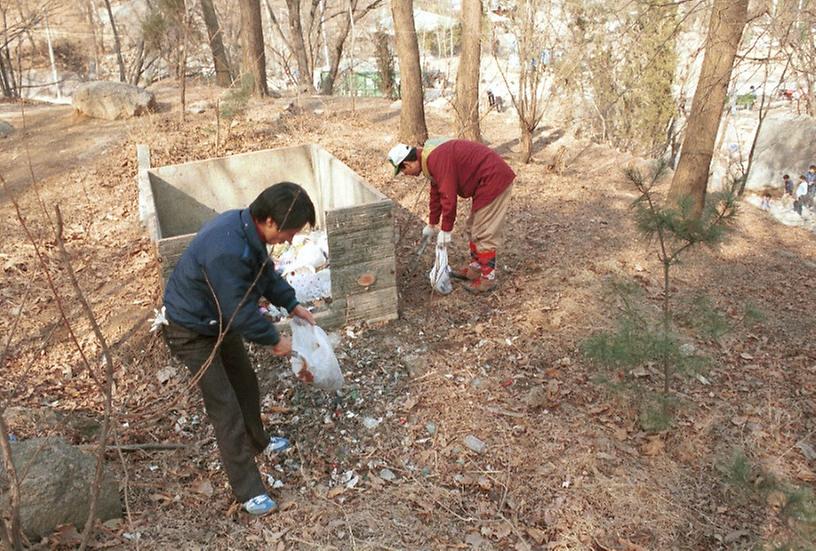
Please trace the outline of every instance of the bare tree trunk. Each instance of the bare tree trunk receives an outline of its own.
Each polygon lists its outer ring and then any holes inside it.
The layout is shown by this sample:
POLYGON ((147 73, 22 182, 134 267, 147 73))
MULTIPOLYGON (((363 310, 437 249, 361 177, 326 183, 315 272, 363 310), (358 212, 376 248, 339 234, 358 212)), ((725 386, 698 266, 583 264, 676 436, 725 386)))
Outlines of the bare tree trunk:
MULTIPOLYGON (((26 25, 22 31, 28 40, 30 48, 32 52, 37 52, 38 50, 37 46, 33 38, 32 30, 34 25, 26 25)), ((20 0, 15 0, 15 2, 21 21, 33 21, 30 12, 26 13, 23 5, 20 0)))
POLYGON ((521 121, 520 125, 522 154, 521 159, 524 164, 527 164, 531 161, 533 153, 533 132, 525 122, 521 121))
POLYGON ((704 209, 709 170, 733 64, 747 18, 748 0, 715 0, 710 21, 704 60, 688 120, 688 126, 677 169, 674 175, 669 193, 669 201, 678 204, 687 198, 691 199, 690 216, 698 219, 704 209))
POLYGON ((46 39, 52 75, 52 79, 54 83, 55 92, 58 99, 62 99, 62 92, 60 84, 58 71, 56 65, 53 45, 50 27, 48 19, 48 11, 46 7, 44 18, 46 35, 46 39))
POLYGON ((4 96, 11 98, 19 97, 20 93, 20 89, 15 78, 14 68, 10 54, 11 37, 9 36, 9 32, 6 9, 0 5, 0 14, 2 14, 3 24, 3 45, 0 49, 0 74, 4 96))
POLYGON ((221 87, 229 87, 232 82, 231 70, 224 46, 222 37, 223 35, 212 0, 200 0, 203 17, 207 30, 210 48, 212 53, 217 85, 221 87))
POLYGON ((94 67, 94 74, 98 71, 99 57, 99 50, 97 34, 97 28, 94 16, 94 8, 92 2, 90 1, 85 3, 87 13, 89 33, 90 50, 89 53, 91 57, 89 64, 92 62, 94 67))
MULTIPOLYGON (((335 41, 331 49, 331 58, 329 72, 326 78, 323 82, 321 92, 326 95, 331 95, 338 75, 346 40, 349 34, 351 26, 351 13, 347 12, 346 16, 340 24, 335 41)), ((356 8, 357 0, 350 0, 352 11, 356 8)))
MULTIPOLYGON (((332 95, 339 71, 339 67, 342 60, 346 42, 354 21, 359 21, 367 14, 381 5, 382 0, 373 0, 361 10, 357 10, 358 0, 350 0, 350 10, 353 21, 348 17, 344 18, 339 27, 337 34, 329 55, 329 71, 327 76, 321 83, 321 94, 332 95)), ((323 38, 328 42, 328 35, 323 38)))
POLYGON ((320 37, 322 40, 322 51, 324 59, 324 66, 328 67, 330 65, 330 61, 328 45, 328 36, 326 32, 325 20, 326 14, 326 0, 320 0, 320 19, 319 23, 320 27, 320 37))
MULTIPOLYGON (((307 62, 309 68, 310 80, 313 85, 312 89, 314 90, 314 69, 317 63, 319 44, 319 23, 320 19, 318 15, 318 10, 320 6, 320 0, 310 0, 307 23, 305 27, 303 35, 306 46, 307 62)), ((348 4, 351 5, 351 0, 348 4)))
POLYGON ((241 24, 241 33, 243 52, 243 58, 242 75, 250 75, 253 79, 254 93, 262 97, 268 95, 265 61, 264 42, 261 21, 260 0, 240 0, 241 24))
POLYGON ((312 81, 312 71, 310 66, 302 29, 301 19, 300 0, 286 0, 288 11, 288 17, 290 34, 290 38, 298 66, 298 79, 299 91, 302 93, 315 93, 314 85, 312 81))
POLYGON ((114 19, 110 2, 110 0, 105 0, 106 9, 109 17, 114 38, 114 46, 117 59, 117 63, 119 71, 119 78, 120 82, 125 82, 126 80, 124 63, 121 50, 121 44, 117 28, 114 19))
POLYGON ((756 148, 764 122, 768 114, 772 97, 777 95, 785 80, 790 64, 790 57, 787 61, 776 85, 770 94, 766 94, 770 68, 771 50, 772 43, 769 44, 767 60, 765 61, 764 72, 764 78, 761 87, 761 96, 759 106, 757 127, 753 137, 747 160, 747 165, 741 180, 737 195, 741 196, 744 194, 746 183, 752 169, 756 148))
POLYGON ((351 38, 350 49, 350 59, 349 68, 351 79, 350 78, 351 86, 352 108, 352 113, 356 108, 357 84, 357 80, 355 77, 355 65, 354 50, 356 38, 353 10, 351 0, 349 3, 348 13, 350 25, 350 34, 351 38))
POLYGON ((400 140, 410 145, 422 145, 428 137, 424 111, 422 79, 418 45, 413 14, 413 0, 392 0, 391 4, 395 35, 397 52, 400 68, 400 92, 402 100, 402 106, 400 116, 400 140))
POLYGON ((9 484, 8 492, 9 496, 9 521, 6 525, 6 519, 0 518, 3 530, 3 538, 0 538, 0 548, 4 542, 15 551, 23 551, 20 518, 20 493, 19 482, 14 464, 12 460, 12 455, 7 426, 0 410, 0 455, 5 471, 5 476, 8 480, 9 484))
POLYGON ((186 115, 186 94, 187 76, 186 72, 188 55, 190 27, 192 22, 191 19, 191 13, 187 7, 186 2, 184 2, 183 29, 183 36, 181 48, 180 63, 180 122, 184 123, 186 115))
POLYGON ((138 46, 137 44, 136 54, 132 61, 132 62, 128 71, 128 82, 133 85, 138 86, 142 75, 144 71, 145 53, 145 46, 144 39, 140 39, 138 46))
POLYGON ((2 90, 4 97, 11 98, 15 97, 15 94, 13 84, 13 74, 10 79, 6 73, 7 70, 4 62, 5 58, 3 54, 2 50, 0 50, 0 88, 2 90))
POLYGON ((463 0, 462 7, 462 35, 460 61, 457 74, 455 107, 457 130, 458 135, 472 141, 481 141, 479 119, 479 94, 480 60, 481 51, 480 47, 482 6, 481 0, 463 0))

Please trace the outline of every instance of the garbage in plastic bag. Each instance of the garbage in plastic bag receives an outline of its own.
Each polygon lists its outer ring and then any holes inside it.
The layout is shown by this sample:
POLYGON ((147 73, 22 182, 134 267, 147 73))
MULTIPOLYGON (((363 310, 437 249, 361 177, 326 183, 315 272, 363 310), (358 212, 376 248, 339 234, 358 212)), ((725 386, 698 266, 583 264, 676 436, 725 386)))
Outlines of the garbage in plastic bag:
POLYGON ((288 283, 292 286, 296 293, 297 300, 301 303, 308 303, 322 298, 331 296, 331 272, 329 268, 325 268, 316 272, 314 268, 310 266, 301 266, 296 269, 285 272, 284 277, 288 283))
POLYGON ((331 296, 331 273, 328 267, 328 243, 326 231, 317 230, 307 234, 296 234, 290 244, 276 246, 272 252, 277 270, 295 290, 298 302, 307 303, 331 296))
POLYGON ((454 289, 450 277, 450 268, 448 262, 448 258, 447 249, 445 244, 441 244, 436 246, 436 256, 435 263, 429 274, 430 283, 435 290, 442 294, 449 294, 454 289))
POLYGON ((312 384, 325 391, 332 392, 340 389, 344 383, 344 379, 339 364, 327 335, 321 328, 298 318, 293 318, 291 322, 292 336, 292 345, 291 370, 303 383, 312 384))
POLYGON ((308 266, 316 270, 325 265, 328 260, 328 244, 326 231, 317 230, 306 234, 295 234, 291 244, 279 246, 273 250, 273 254, 276 258, 276 265, 279 270, 285 272, 308 266))

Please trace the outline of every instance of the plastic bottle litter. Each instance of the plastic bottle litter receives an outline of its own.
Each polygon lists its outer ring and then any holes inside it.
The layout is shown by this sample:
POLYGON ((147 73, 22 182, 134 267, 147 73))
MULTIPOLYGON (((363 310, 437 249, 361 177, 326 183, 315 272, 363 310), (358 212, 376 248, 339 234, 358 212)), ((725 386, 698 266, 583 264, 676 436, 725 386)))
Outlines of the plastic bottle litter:
POLYGON ((381 422, 381 419, 377 419, 370 417, 365 417, 361 420, 366 429, 372 430, 379 426, 381 422))
POLYGON ((486 443, 481 440, 473 435, 468 435, 464 440, 464 444, 471 450, 479 454, 485 453, 487 447, 486 443))

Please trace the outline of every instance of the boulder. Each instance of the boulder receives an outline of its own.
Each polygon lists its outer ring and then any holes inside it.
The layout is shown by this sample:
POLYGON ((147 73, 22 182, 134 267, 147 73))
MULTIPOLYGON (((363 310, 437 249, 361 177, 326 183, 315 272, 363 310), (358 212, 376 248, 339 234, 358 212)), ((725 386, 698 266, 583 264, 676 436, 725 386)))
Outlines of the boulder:
POLYGON ((186 109, 187 111, 195 114, 199 114, 203 113, 208 110, 214 108, 211 102, 204 100, 194 102, 188 105, 186 109))
MULTIPOLYGON (((29 538, 38 539, 49 534, 60 524, 73 524, 81 530, 88 516, 91 485, 94 477, 96 461, 94 456, 83 452, 60 438, 50 437, 11 443, 13 461, 19 477, 26 468, 27 474, 20 484, 21 506, 20 516, 23 531, 29 538)), ((97 518, 104 520, 121 517, 122 512, 119 495, 119 484, 111 472, 106 469, 97 502, 97 518)), ((10 507, 4 466, 0 465, 0 510, 6 510, 10 507)))
POLYGON ((10 134, 14 131, 14 127, 9 123, 0 119, 0 138, 4 138, 10 134))
POLYGON ((35 408, 20 406, 11 406, 5 410, 4 417, 10 430, 19 434, 41 434, 59 430, 60 434, 69 436, 74 443, 92 441, 97 439, 101 428, 100 422, 91 416, 75 411, 66 414, 48 407, 35 408))
POLYGON ((88 116, 110 120, 130 118, 135 116, 139 116, 156 109, 156 100, 154 94, 142 88, 125 83, 105 81, 96 81, 82 84, 75 90, 72 100, 73 105, 76 110, 88 116))
POLYGON ((816 119, 806 116, 795 116, 785 113, 769 115, 764 122, 758 137, 751 171, 746 184, 746 189, 755 190, 770 187, 783 188, 782 177, 786 172, 797 183, 799 176, 806 173, 810 164, 814 164, 816 157, 816 119))

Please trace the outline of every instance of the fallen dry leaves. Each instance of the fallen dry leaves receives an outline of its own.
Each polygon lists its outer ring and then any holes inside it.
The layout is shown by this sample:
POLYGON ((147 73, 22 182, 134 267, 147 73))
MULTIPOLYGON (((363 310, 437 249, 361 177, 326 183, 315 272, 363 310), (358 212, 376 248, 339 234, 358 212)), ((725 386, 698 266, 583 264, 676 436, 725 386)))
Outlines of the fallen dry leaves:
MULTIPOLYGON (((598 371, 580 355, 580 340, 613 322, 615 310, 606 300, 605 281, 623 276, 644 286, 650 301, 659 300, 658 267, 648 247, 637 239, 627 207, 631 199, 614 170, 597 167, 621 165, 620 154, 590 143, 573 148, 562 177, 546 173, 543 164, 513 165, 519 175, 508 224, 508 245, 499 258, 503 286, 486 298, 456 291, 448 297, 430 296, 424 271, 432 259, 414 257, 426 205, 417 199, 423 182, 391 177, 381 158, 396 134, 394 112, 383 102, 358 99, 354 113, 344 100, 304 99, 304 115, 279 117, 291 100, 253 104, 249 118, 237 122, 221 155, 306 142, 323 145, 396 202, 397 261, 402 319, 383 327, 354 326, 343 331, 338 353, 349 386, 335 399, 303 388, 263 347, 251 347, 264 398, 263 414, 271 430, 290 436, 297 446, 281 456, 259 464, 282 509, 271 521, 249 520, 232 500, 197 392, 183 393, 188 373, 169 358, 161 341, 148 335, 146 321, 160 301, 159 266, 138 221, 134 145, 148 142, 155 167, 214 156, 213 112, 190 117, 183 126, 169 113, 133 124, 125 145, 103 153, 93 165, 48 179, 39 188, 45 202, 62 204, 76 270, 110 341, 116 344, 118 433, 121 443, 182 442, 188 447, 126 454, 132 516, 109 535, 123 546, 137 536, 145 548, 195 546, 239 549, 354 548, 617 549, 712 549, 737 532, 739 541, 787 535, 785 523, 766 520, 780 502, 733 506, 736 497, 717 468, 737 446, 756 458, 779 457, 783 471, 793 479, 812 484, 814 463, 794 447, 813 427, 816 354, 810 338, 816 328, 805 307, 816 299, 805 259, 813 259, 816 247, 803 230, 783 228, 746 207, 734 237, 718 251, 699 251, 678 268, 678 297, 702 290, 725 312, 733 330, 719 340, 696 339, 695 345, 715 360, 703 377, 675 381, 684 404, 669 435, 643 434, 634 404, 594 382, 598 371), (464 443, 472 435, 486 446, 477 454, 464 443)), ((101 403, 62 327, 55 325, 54 304, 42 281, 41 270, 10 216, 0 220, 6 240, 0 253, 3 302, 26 313, 1 380, 4 388, 29 367, 17 403, 99 414, 101 403)), ((485 118, 483 132, 494 147, 507 152, 516 128, 493 112, 485 118)), ((46 246, 49 230, 31 193, 21 197, 46 246)), ((449 120, 432 111, 428 116, 433 134, 446 134, 449 120)), ((88 330, 79 320, 74 329, 86 346, 88 330)), ((655 384, 649 369, 643 369, 642 385, 655 384)), ((454 252, 465 257, 458 228, 454 252)), ((37 429, 21 427, 19 437, 35 436, 37 429)), ((3 318, 0 325, 6 335, 11 319, 3 318)))

